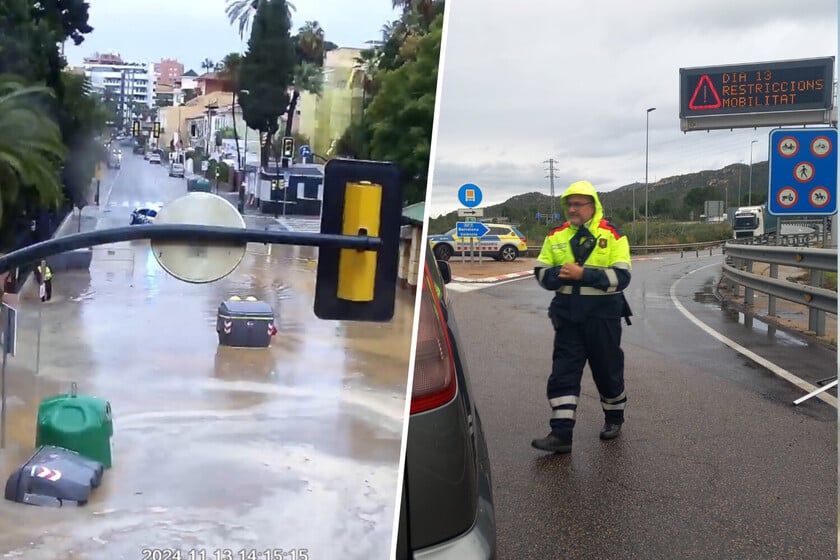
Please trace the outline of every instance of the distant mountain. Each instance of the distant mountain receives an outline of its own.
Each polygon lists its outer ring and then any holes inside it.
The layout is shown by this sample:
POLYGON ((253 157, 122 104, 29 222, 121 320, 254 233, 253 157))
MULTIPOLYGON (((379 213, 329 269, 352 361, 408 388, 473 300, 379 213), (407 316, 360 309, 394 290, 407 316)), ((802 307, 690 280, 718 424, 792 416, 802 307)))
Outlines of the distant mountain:
MULTIPOLYGON (((649 184, 648 197, 648 206, 651 216, 659 214, 675 219, 698 220, 703 210, 703 200, 713 200, 728 201, 728 208, 747 204, 750 178, 749 164, 731 164, 721 169, 703 171, 664 178, 649 184), (739 190, 742 204, 737 203, 739 190)), ((551 197, 541 192, 528 192, 513 197, 502 203, 485 207, 483 221, 489 221, 493 218, 504 218, 513 223, 535 222, 536 213, 551 214, 551 197)), ((609 192, 598 192, 607 217, 620 224, 631 220, 634 192, 638 219, 642 219, 645 200, 643 183, 634 183, 619 187, 609 192)), ((752 176, 752 204, 762 203, 766 198, 768 182, 768 162, 753 163, 752 176)), ((457 210, 430 220, 430 234, 445 233, 458 221, 457 210)), ((555 210, 562 215, 559 194, 555 199, 555 210)), ((561 194, 565 189, 565 185, 556 190, 561 194)))

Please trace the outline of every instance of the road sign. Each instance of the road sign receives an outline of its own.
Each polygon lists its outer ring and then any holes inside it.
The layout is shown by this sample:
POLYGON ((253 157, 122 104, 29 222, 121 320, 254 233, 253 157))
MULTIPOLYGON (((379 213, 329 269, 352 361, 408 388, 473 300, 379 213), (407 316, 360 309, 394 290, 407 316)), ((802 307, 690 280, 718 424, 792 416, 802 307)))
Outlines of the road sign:
POLYGON ((475 237, 479 238, 484 236, 489 232, 489 228, 484 224, 480 222, 456 222, 456 236, 463 238, 475 237))
POLYGON ((458 209, 458 216, 463 217, 469 216, 474 217, 484 217, 484 209, 480 208, 468 208, 466 209, 458 209))
POLYGON ((308 145, 303 145, 299 147, 299 153, 301 157, 308 157, 312 155, 311 147, 308 145))
POLYGON ((682 131, 804 124, 831 124, 832 92, 834 57, 820 58, 680 69, 680 107, 681 127, 682 131))
POLYGON ((469 208, 477 207, 481 203, 482 197, 482 193, 479 187, 473 184, 468 183, 461 186, 458 193, 458 198, 462 205, 469 208))
POLYGON ((809 215, 830 216, 837 212, 836 196, 837 190, 838 165, 837 146, 838 134, 836 128, 811 128, 807 129, 775 129, 769 133, 769 177, 768 208, 769 214, 782 216, 795 215, 809 215))

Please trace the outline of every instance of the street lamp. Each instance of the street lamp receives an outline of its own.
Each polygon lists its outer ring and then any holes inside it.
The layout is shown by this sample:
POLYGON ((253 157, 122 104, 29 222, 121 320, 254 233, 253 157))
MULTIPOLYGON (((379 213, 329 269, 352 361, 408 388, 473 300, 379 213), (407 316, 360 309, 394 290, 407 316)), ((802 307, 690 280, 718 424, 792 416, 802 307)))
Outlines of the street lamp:
POLYGON ((648 242, 648 213, 649 215, 648 206, 648 167, 649 133, 649 116, 652 111, 656 110, 655 106, 646 110, 646 141, 645 164, 645 245, 647 248, 648 242))
MULTIPOLYGON (((248 127, 247 122, 243 121, 245 116, 241 115, 241 120, 245 123, 244 148, 241 154, 237 154, 240 156, 240 169, 242 173, 238 191, 239 196, 238 209, 241 214, 244 214, 245 206, 245 191, 244 182, 247 176, 246 168, 247 158, 247 133, 248 127)), ((250 94, 248 89, 239 90, 240 104, 241 107, 241 102, 242 96, 250 94)), ((235 114, 236 109, 234 106, 233 110, 235 114)))
POLYGON ((757 140, 752 140, 750 146, 750 162, 749 185, 748 206, 751 206, 751 201, 752 179, 753 155, 752 149, 754 144, 758 142, 757 140))

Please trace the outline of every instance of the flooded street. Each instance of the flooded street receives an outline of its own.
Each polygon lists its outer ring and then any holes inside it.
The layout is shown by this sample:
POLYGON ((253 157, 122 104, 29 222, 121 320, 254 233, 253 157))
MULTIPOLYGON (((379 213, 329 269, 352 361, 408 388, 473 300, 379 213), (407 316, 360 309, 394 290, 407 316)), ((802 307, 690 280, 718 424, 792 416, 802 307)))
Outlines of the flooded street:
MULTIPOLYGON (((53 301, 42 305, 26 299, 20 307, 17 356, 9 358, 7 446, 0 456, 5 478, 34 451, 36 410, 41 399, 68 391, 74 381, 80 394, 98 395, 112 403, 114 421, 113 464, 86 507, 31 507, 4 500, 0 505, 0 558, 144 559, 143 548, 180 549, 186 559, 190 550, 205 549, 210 560, 217 549, 229 549, 234 560, 249 549, 274 553, 273 558, 291 558, 292 549, 307 549, 309 558, 389 558, 415 296, 400 289, 394 321, 386 324, 321 321, 313 313, 317 248, 251 245, 240 267, 226 279, 207 285, 189 285, 167 275, 156 262, 146 241, 95 248, 91 270, 55 273, 53 301), (277 331, 269 348, 244 349, 220 346, 216 329, 218 305, 232 296, 253 296, 273 306, 277 331)), ((186 192, 184 180, 167 178, 166 171, 129 154, 113 183, 98 228, 126 224, 135 199, 165 202, 186 192)), ((248 218, 260 228, 266 217, 248 218)))

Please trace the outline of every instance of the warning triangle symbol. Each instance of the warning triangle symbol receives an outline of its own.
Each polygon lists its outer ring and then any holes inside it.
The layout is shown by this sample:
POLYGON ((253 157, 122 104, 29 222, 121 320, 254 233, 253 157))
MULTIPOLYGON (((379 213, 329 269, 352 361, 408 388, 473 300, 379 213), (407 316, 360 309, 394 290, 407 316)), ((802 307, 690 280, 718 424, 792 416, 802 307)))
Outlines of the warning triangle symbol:
POLYGON ((694 110, 714 109, 722 107, 722 103, 717 91, 710 78, 709 75, 703 75, 700 79, 696 88, 689 102, 689 109, 694 110))

